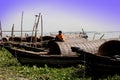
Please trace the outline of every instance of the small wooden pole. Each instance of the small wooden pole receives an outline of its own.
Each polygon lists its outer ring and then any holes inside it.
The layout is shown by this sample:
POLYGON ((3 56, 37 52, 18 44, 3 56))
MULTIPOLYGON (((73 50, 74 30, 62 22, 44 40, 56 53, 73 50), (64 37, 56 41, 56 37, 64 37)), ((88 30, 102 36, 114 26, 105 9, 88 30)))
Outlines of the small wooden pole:
POLYGON ((85 34, 84 30, 83 29, 82 27, 82 33, 85 34))
POLYGON ((36 25, 35 36, 35 42, 37 42, 37 31, 39 22, 40 16, 41 14, 39 12, 38 19, 36 25))
POLYGON ((40 37, 42 42, 43 39, 42 36, 43 38, 43 19, 41 14, 41 37, 40 37))
POLYGON ((35 31, 36 23, 38 15, 35 15, 35 21, 33 27, 31 38, 31 42, 32 44, 33 36, 33 35, 35 31))
POLYGON ((1 20, 0 22, 0 38, 2 42, 2 31, 1 20))
POLYGON ((23 27, 23 16, 24 12, 22 10, 21 22, 21 43, 22 41, 22 37, 23 37, 22 33, 23 27))
POLYGON ((104 33, 100 38, 101 40, 104 36, 104 33))
POLYGON ((14 31, 14 25, 13 23, 11 34, 12 41, 13 41, 14 31))
POLYGON ((96 33, 94 33, 93 40, 95 39, 96 33))

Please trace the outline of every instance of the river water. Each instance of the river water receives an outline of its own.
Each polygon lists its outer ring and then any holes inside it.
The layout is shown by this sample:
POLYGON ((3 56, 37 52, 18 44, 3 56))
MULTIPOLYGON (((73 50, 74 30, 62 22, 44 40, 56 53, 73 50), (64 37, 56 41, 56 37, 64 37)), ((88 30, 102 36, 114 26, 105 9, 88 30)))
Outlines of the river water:
MULTIPOLYGON (((102 32, 95 32, 91 31, 90 33, 90 31, 85 33, 88 35, 88 39, 91 40, 100 39, 100 38, 104 39, 111 38, 120 38, 120 31, 116 31, 102 32)), ((7 34, 7 36, 11 36, 11 33, 9 32, 3 32, 2 35, 4 38, 7 34)), ((79 34, 79 32, 64 32, 65 35, 66 33, 69 34, 67 33, 74 34, 79 34)), ((14 35, 16 36, 20 36, 21 33, 19 32, 15 32, 14 35)), ((50 33, 46 33, 43 35, 50 35, 50 33)), ((55 35, 58 33, 56 32, 52 33, 55 35)), ((29 36, 31 36, 31 33, 28 33, 29 36)), ((23 36, 25 36, 25 34, 23 31, 23 36)), ((41 33, 38 32, 39 37, 41 33)))

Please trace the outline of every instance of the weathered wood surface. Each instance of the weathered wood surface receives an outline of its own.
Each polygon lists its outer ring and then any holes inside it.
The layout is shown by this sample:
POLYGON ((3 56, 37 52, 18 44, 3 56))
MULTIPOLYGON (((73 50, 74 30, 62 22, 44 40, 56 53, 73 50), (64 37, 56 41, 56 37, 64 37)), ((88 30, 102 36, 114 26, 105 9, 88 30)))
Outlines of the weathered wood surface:
POLYGON ((120 40, 112 40, 108 41, 104 43, 100 46, 98 51, 98 55, 107 56, 109 56, 120 55, 120 40))
POLYGON ((109 67, 109 65, 116 65, 112 67, 114 67, 119 69, 120 67, 120 63, 117 57, 116 59, 112 58, 111 59, 106 57, 96 56, 100 46, 106 42, 109 41, 107 42, 114 40, 120 41, 118 40, 120 39, 100 39, 102 40, 87 41, 79 42, 81 41, 77 42, 49 42, 52 44, 48 45, 50 50, 49 52, 37 52, 25 50, 18 49, 12 48, 6 46, 5 48, 22 63, 25 64, 56 64, 56 65, 58 64, 63 65, 68 64, 66 65, 71 64, 83 64, 84 55, 86 55, 85 57, 88 62, 89 65, 93 66, 97 66, 102 65, 100 66, 106 68, 106 66, 109 67), (80 52, 81 55, 79 56, 76 52, 72 52, 71 47, 78 47, 85 52, 80 52), (94 62, 96 64, 91 64, 94 62), (112 62, 109 62, 110 61, 112 62))
POLYGON ((48 65, 54 65, 54 66, 58 65, 56 66, 60 65, 65 66, 66 65, 67 66, 71 66, 72 65, 73 66, 81 63, 81 62, 78 56, 74 55, 76 56, 69 55, 65 56, 61 55, 50 55, 46 53, 48 52, 35 52, 29 51, 18 49, 13 48, 9 47, 5 47, 13 56, 17 58, 19 62, 23 64, 36 65, 43 65, 47 64, 48 65))
POLYGON ((75 41, 71 42, 68 41, 64 42, 51 42, 50 51, 50 53, 56 54, 57 53, 63 55, 75 55, 75 53, 71 51, 71 47, 74 47, 72 46, 77 47, 78 47, 83 50, 90 53, 95 54, 99 53, 98 52, 99 47, 104 43, 108 41, 115 40, 116 40, 120 41, 119 39, 102 39, 98 40, 86 41, 80 40, 82 41, 79 40, 78 42, 78 40, 74 42, 75 41))

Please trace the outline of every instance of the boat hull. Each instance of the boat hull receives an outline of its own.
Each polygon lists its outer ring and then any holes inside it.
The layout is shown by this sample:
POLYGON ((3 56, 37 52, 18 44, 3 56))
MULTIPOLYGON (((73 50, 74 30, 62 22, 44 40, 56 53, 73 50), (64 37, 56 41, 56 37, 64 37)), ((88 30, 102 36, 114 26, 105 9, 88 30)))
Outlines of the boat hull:
POLYGON ((17 58, 18 61, 22 64, 37 65, 38 65, 42 66, 46 64, 49 65, 53 66, 51 65, 56 66, 75 66, 79 64, 83 64, 82 63, 80 59, 77 55, 59 55, 55 54, 57 55, 51 55, 47 53, 49 52, 34 52, 18 49, 17 49, 9 47, 4 47, 16 58, 17 58))
POLYGON ((85 63, 86 67, 90 68, 88 69, 91 69, 92 72, 98 72, 96 71, 101 72, 102 71, 103 72, 107 72, 118 73, 120 69, 120 58, 114 58, 116 57, 112 58, 114 57, 104 56, 97 55, 87 52, 86 52, 82 50, 79 49, 81 48, 77 48, 75 46, 75 48, 73 46, 72 50, 79 54, 79 58, 82 60, 84 60, 84 65, 85 63), (74 49, 76 48, 76 49, 76 50, 74 49))

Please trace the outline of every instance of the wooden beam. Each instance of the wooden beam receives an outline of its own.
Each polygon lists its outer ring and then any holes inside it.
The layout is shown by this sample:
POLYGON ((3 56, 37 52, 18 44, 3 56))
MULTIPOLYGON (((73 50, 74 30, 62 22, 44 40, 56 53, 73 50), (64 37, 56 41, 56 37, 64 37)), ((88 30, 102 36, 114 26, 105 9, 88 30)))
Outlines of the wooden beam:
POLYGON ((13 41, 14 31, 14 25, 13 23, 11 34, 12 41, 13 41))
POLYGON ((41 41, 43 40, 42 36, 43 38, 43 19, 41 14, 41 41))
POLYGON ((22 43, 22 38, 23 34, 22 36, 23 24, 23 16, 24 12, 22 10, 21 22, 21 41, 22 43))
POLYGON ((2 42, 2 31, 1 20, 0 22, 0 38, 2 42))
POLYGON ((37 42, 37 32, 39 21, 41 13, 39 13, 36 25, 35 36, 35 42, 37 42))

